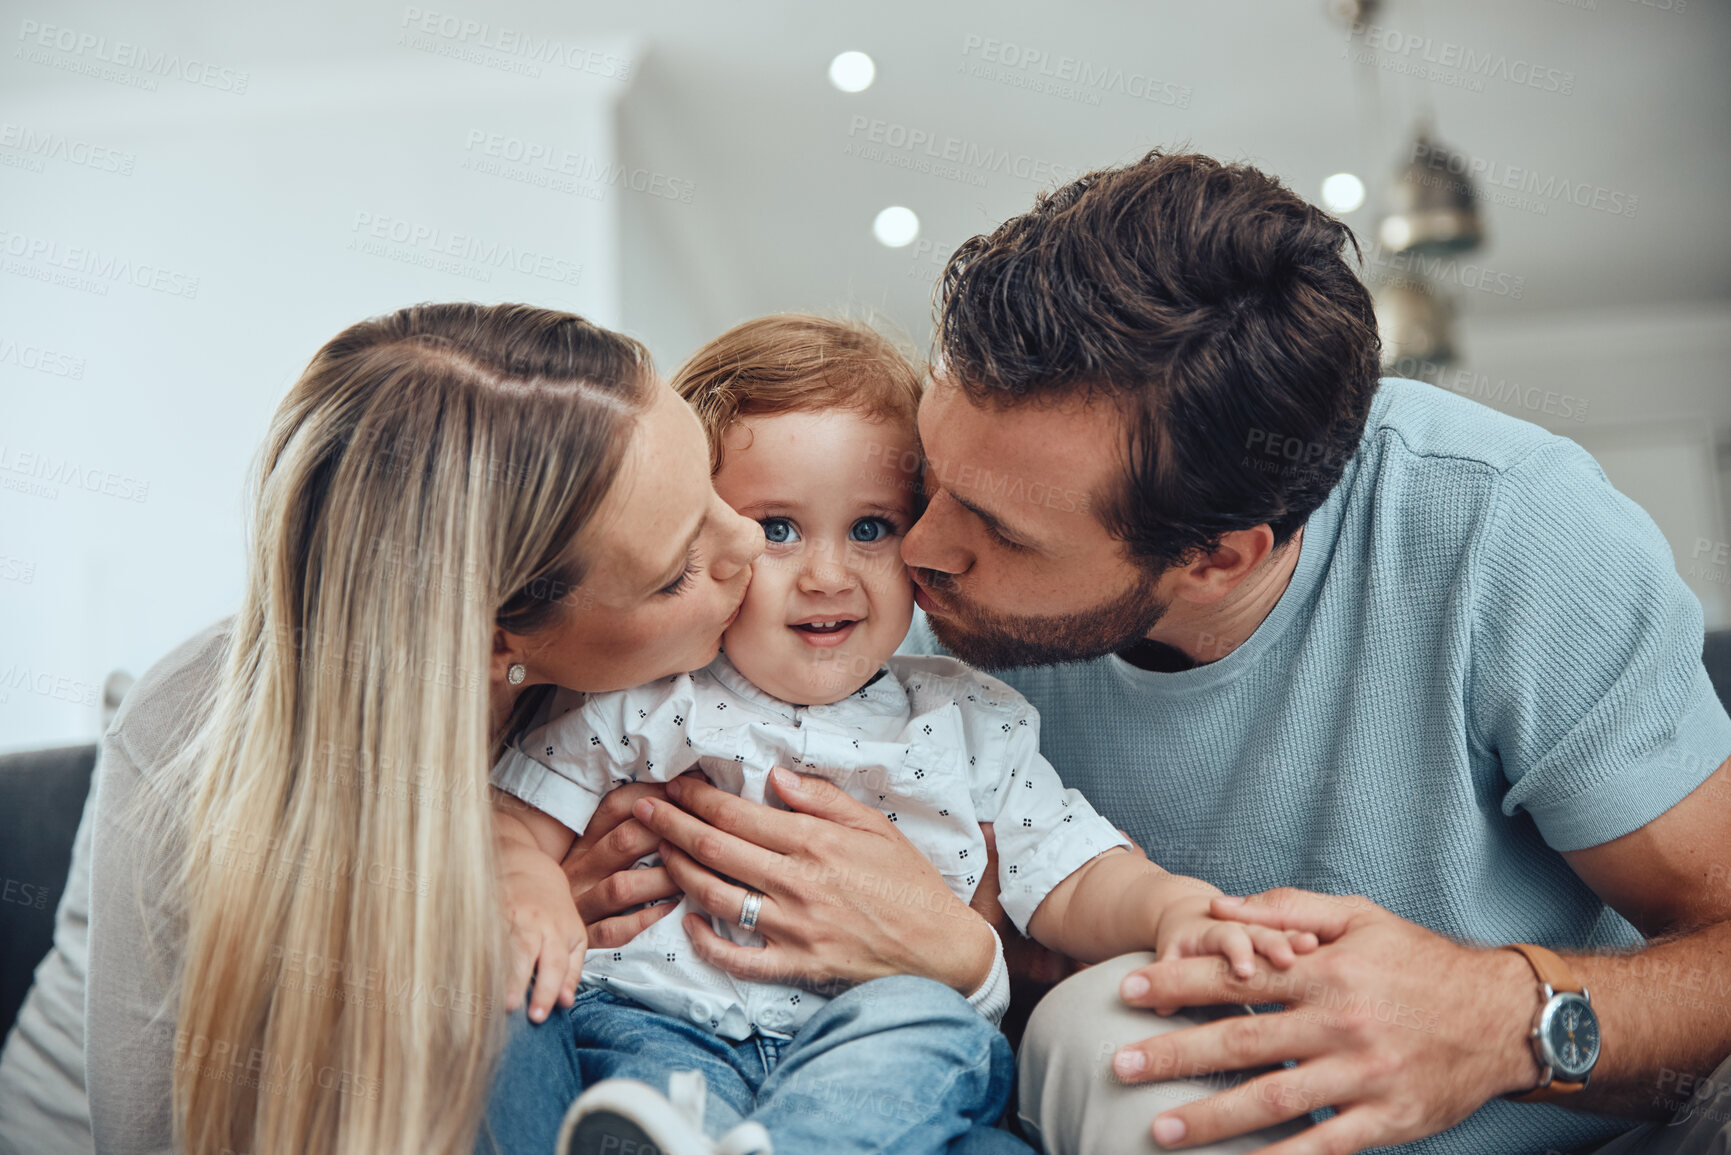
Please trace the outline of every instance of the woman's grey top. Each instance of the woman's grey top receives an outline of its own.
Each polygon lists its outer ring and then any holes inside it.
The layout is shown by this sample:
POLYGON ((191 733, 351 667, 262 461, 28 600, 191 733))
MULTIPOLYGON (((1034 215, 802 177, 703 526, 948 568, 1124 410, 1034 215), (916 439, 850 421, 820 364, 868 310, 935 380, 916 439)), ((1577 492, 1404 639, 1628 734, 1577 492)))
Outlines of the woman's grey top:
POLYGON ((169 986, 181 940, 155 900, 161 888, 146 884, 166 863, 163 843, 144 838, 128 821, 139 785, 186 745, 217 682, 229 625, 225 620, 197 635, 163 658, 134 686, 104 737, 56 926, 54 949, 37 971, 36 980, 0 1060, 0 1153, 30 1155, 166 1153, 172 1150, 170 1095, 175 1054, 175 996, 169 986))

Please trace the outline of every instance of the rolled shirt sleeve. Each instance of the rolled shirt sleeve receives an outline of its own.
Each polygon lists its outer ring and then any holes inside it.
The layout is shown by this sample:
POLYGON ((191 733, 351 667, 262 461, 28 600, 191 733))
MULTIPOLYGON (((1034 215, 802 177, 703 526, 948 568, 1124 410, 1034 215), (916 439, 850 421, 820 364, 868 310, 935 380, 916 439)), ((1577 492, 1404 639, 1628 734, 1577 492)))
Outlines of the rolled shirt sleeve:
POLYGON ((1699 602, 1679 577, 1669 546, 1646 512, 1613 488, 1587 452, 1567 441, 1552 443, 1507 470, 1482 538, 1473 601, 1474 644, 1467 696, 1472 737, 1497 754, 1510 786, 1501 804, 1506 815, 1527 811, 1550 847, 1565 852, 1598 845, 1640 828, 1693 792, 1731 753, 1731 722, 1714 692, 1702 663, 1703 619, 1699 602))

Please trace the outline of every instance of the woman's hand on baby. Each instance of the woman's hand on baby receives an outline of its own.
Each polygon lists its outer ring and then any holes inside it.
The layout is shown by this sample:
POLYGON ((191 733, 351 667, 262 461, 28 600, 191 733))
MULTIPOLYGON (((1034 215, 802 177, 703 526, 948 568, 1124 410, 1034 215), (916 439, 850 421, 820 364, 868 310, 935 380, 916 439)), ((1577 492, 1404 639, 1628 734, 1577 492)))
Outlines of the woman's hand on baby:
MULTIPOLYGON (((1199 894, 1172 902, 1161 915, 1156 932, 1155 949, 1159 960, 1212 955, 1224 956, 1236 977, 1249 978, 1255 974, 1255 957, 1259 954, 1278 970, 1292 967, 1298 955, 1307 954, 1318 948, 1318 937, 1314 934, 1215 918, 1212 912, 1213 894, 1199 894)), ((1157 1013, 1176 1013, 1177 1008, 1156 1008, 1157 1013)))
POLYGON ((560 864, 532 845, 506 840, 500 846, 501 883, 510 931, 510 956, 504 1009, 512 1012, 521 1004, 533 972, 534 986, 529 998, 529 1018, 538 1022, 545 1019, 556 1002, 567 1007, 573 1005, 588 937, 560 864))
POLYGON ((692 916, 686 924, 696 950, 706 961, 737 976, 831 991, 893 973, 929 977, 968 994, 989 975, 995 954, 994 937, 984 920, 951 892, 938 871, 884 814, 851 798, 827 780, 778 769, 771 774, 774 789, 790 808, 786 811, 750 802, 691 778, 670 783, 670 804, 639 801, 636 816, 668 842, 661 852, 674 881, 703 909, 737 923, 749 888, 763 895, 755 927, 768 942, 762 948, 739 946, 716 935, 704 919, 692 916))

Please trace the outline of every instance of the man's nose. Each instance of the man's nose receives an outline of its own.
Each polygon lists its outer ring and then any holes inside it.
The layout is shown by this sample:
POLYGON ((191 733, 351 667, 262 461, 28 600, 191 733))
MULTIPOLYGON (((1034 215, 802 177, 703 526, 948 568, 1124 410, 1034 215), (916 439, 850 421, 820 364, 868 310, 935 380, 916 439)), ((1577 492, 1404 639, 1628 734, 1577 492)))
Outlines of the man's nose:
POLYGON ((901 547, 902 560, 911 569, 923 569, 952 574, 964 573, 971 563, 969 555, 955 544, 955 526, 953 522, 948 523, 939 498, 934 499, 904 537, 901 547))

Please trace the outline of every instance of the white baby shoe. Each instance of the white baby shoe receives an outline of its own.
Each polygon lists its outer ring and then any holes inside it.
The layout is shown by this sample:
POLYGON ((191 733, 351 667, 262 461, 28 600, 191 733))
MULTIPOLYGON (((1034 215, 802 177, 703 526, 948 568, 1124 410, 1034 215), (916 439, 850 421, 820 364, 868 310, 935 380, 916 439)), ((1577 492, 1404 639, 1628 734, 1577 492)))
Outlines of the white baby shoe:
POLYGON ((718 1140, 711 1140, 702 1129, 706 1098, 706 1080, 700 1071, 681 1071, 669 1076, 669 1094, 665 1096, 645 1082, 624 1078, 607 1079, 585 1090, 570 1107, 563 1121, 555 1148, 557 1155, 774 1155, 770 1137, 760 1123, 742 1123, 718 1140))

